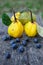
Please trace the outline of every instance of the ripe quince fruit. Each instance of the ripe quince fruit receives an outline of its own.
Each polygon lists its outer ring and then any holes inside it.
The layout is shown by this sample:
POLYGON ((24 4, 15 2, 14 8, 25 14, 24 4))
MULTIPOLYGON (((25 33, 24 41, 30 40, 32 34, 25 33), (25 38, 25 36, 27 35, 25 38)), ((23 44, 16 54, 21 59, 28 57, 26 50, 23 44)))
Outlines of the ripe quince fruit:
MULTIPOLYGON (((16 12, 18 13, 15 13, 16 18, 18 19, 21 13, 20 12, 16 12)), ((14 14, 11 18, 11 21, 14 22, 15 21, 14 14)))
POLYGON ((32 23, 33 22, 30 22, 26 23, 24 27, 25 27, 25 31, 26 35, 31 36, 29 37, 34 37, 37 33, 37 29, 36 22, 32 23))
POLYGON ((13 37, 16 38, 21 37, 21 36, 23 33, 23 27, 21 23, 17 20, 17 22, 12 22, 8 28, 8 34, 13 37))
MULTIPOLYGON (((15 19, 15 21, 11 23, 9 27, 8 28, 8 34, 11 36, 15 38, 21 37, 23 33, 23 26, 20 21, 16 19, 16 17, 14 17, 15 19)), ((15 16, 15 15, 14 14, 14 16, 15 16)))
POLYGON ((24 28, 25 30, 26 35, 32 37, 34 37, 37 33, 37 25, 35 21, 34 23, 32 16, 32 12, 30 10, 31 14, 31 21, 25 24, 24 28))

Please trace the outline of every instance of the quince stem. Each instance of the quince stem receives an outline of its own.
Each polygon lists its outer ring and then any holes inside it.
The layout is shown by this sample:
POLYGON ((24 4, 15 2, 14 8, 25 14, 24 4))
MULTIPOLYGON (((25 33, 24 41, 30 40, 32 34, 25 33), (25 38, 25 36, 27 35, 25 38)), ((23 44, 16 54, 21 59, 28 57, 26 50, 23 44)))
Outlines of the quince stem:
POLYGON ((32 12, 33 11, 29 10, 31 14, 31 21, 33 24, 33 19, 32 12))
POLYGON ((16 16, 15 15, 15 11, 13 10, 15 21, 17 22, 16 16))

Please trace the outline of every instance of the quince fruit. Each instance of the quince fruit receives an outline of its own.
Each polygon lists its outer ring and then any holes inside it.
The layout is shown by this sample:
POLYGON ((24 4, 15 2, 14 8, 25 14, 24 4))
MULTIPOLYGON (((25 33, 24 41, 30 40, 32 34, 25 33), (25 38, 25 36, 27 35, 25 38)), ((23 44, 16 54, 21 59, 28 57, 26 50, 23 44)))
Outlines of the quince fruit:
POLYGON ((34 23, 32 16, 32 12, 30 10, 31 14, 31 21, 25 24, 24 28, 25 30, 26 35, 32 37, 34 37, 37 33, 37 25, 35 21, 34 23))
MULTIPOLYGON (((16 12, 18 13, 15 13, 16 18, 18 19, 20 16, 20 12, 16 12)), ((11 18, 11 21, 14 22, 15 21, 14 14, 11 18)))
POLYGON ((24 27, 25 27, 25 31, 26 35, 31 36, 29 37, 34 37, 37 33, 37 29, 36 22, 32 23, 33 22, 30 22, 26 23, 24 27))
POLYGON ((23 33, 23 26, 19 20, 17 20, 15 15, 14 13, 15 18, 14 16, 15 20, 15 21, 11 23, 9 27, 8 28, 8 34, 13 37, 16 38, 21 37, 23 33))
POLYGON ((23 25, 26 24, 29 20, 29 16, 28 12, 22 12, 19 18, 19 20, 23 25))
MULTIPOLYGON (((29 11, 27 12, 22 12, 19 18, 19 20, 22 24, 26 24, 27 22, 31 21, 31 15, 29 11)), ((33 18, 33 21, 36 21, 36 16, 33 12, 32 14, 33 18)))

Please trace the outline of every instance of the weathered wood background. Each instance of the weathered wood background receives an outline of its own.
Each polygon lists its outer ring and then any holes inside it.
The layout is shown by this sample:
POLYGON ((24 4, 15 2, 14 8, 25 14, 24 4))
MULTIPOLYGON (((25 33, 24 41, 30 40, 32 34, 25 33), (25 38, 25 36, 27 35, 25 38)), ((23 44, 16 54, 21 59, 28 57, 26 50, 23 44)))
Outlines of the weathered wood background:
MULTIPOLYGON (((2 20, 0 18, 0 65, 43 65, 43 38, 42 38, 39 36, 37 36, 39 40, 39 42, 42 46, 41 49, 37 49, 35 46, 35 43, 33 42, 33 38, 29 38, 30 42, 28 42, 28 44, 25 48, 25 49, 24 53, 20 54, 20 52, 19 54, 17 50, 12 50, 11 46, 10 45, 10 41, 3 41, 2 38, 3 35, 7 34, 7 27, 6 26, 2 24, 2 20), (11 58, 8 60, 5 59, 5 54, 8 50, 11 54, 11 58)), ((23 35, 23 39, 24 38, 27 36, 23 35)), ((22 41, 22 38, 21 39, 22 41)))

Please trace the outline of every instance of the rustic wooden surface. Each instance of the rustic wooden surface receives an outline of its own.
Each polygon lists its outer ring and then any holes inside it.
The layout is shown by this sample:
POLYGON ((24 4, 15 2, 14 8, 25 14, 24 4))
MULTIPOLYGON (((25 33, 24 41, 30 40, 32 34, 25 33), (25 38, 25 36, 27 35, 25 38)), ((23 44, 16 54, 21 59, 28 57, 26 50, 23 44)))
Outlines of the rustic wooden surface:
MULTIPOLYGON (((3 41, 2 38, 3 35, 7 34, 7 27, 6 26, 2 24, 2 20, 0 18, 0 65, 43 65, 43 38, 42 38, 39 36, 37 36, 39 40, 39 42, 42 46, 41 49, 37 49, 35 46, 35 43, 33 42, 33 38, 29 38, 30 42, 29 40, 27 47, 26 45, 24 53, 20 54, 20 52, 19 54, 17 50, 13 50, 10 45, 10 41, 3 41), (5 55, 5 54, 8 50, 11 54, 11 58, 8 60, 6 60, 5 55)), ((23 36, 24 40, 26 36, 24 34, 23 36)), ((22 38, 21 39, 22 41, 22 38)))

